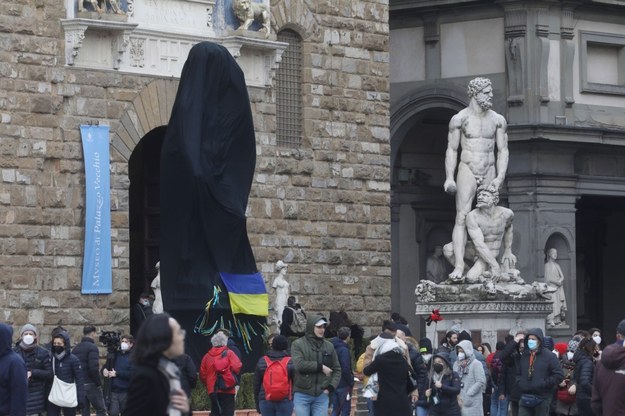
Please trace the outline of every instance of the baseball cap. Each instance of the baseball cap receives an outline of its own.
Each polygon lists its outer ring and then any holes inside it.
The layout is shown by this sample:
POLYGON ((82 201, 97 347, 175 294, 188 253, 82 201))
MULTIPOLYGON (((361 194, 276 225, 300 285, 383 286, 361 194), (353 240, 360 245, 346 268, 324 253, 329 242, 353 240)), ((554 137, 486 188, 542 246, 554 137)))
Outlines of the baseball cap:
POLYGON ((328 321, 324 318, 322 316, 322 318, 318 320, 315 324, 316 328, 317 327, 328 325, 328 321))

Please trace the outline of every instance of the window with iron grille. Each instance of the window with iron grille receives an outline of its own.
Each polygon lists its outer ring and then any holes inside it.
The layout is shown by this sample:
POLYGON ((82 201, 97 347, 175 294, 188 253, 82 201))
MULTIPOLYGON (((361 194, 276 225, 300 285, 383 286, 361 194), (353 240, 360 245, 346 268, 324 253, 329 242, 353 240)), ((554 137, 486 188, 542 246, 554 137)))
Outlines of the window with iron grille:
POLYGON ((276 91, 277 129, 276 134, 278 146, 289 147, 297 147, 301 144, 302 128, 302 65, 301 38, 297 33, 291 30, 285 29, 278 33, 278 40, 289 44, 282 56, 282 59, 277 71, 276 78, 276 91))

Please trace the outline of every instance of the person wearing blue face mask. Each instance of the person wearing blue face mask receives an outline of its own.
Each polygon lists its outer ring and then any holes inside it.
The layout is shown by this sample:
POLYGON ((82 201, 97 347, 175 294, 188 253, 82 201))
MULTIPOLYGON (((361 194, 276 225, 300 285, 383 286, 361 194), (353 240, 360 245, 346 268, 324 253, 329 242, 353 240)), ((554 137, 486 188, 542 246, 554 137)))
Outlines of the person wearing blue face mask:
POLYGON ((557 357, 548 349, 543 346, 544 340, 543 331, 539 328, 534 328, 529 330, 525 340, 526 349, 521 356, 517 373, 516 382, 522 395, 519 404, 519 416, 548 416, 554 388, 563 380, 564 375, 557 357))

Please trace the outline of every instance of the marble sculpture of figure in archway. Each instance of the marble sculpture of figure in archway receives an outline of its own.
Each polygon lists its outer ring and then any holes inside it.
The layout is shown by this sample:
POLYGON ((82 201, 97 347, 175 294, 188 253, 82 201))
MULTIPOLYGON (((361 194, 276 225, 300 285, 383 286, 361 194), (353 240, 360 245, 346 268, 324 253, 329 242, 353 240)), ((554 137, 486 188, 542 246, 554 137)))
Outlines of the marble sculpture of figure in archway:
POLYGON ((557 250, 554 248, 550 248, 547 252, 547 259, 544 270, 544 278, 547 283, 556 287, 556 291, 551 296, 553 304, 553 311, 547 318, 547 324, 550 326, 565 325, 565 318, 567 307, 564 290, 564 275, 560 266, 556 261, 557 257, 557 250))

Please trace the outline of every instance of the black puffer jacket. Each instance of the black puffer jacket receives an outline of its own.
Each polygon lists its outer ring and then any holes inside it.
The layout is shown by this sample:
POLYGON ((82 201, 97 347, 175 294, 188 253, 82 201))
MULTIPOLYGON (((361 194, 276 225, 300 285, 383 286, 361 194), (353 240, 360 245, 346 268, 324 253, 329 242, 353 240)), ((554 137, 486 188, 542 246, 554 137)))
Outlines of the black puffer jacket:
POLYGON ((576 386, 576 399, 589 400, 592 395, 592 391, 594 368, 594 364, 591 356, 579 348, 575 353, 573 359, 575 366, 573 377, 574 383, 576 386))
POLYGON ((81 407, 82 403, 84 403, 85 394, 83 373, 82 373, 80 361, 75 355, 71 354, 70 345, 69 334, 63 332, 61 334, 65 341, 65 355, 59 359, 56 354, 52 353, 52 358, 55 375, 61 380, 70 383, 76 383, 77 390, 78 406, 81 407))
POLYGON ((72 353, 74 355, 80 360, 81 367, 83 374, 84 382, 88 384, 90 383, 100 387, 101 381, 99 371, 99 350, 93 339, 87 336, 84 336, 79 344, 78 344, 73 348, 72 353))
POLYGON ((563 380, 564 376, 558 358, 549 350, 543 346, 543 331, 539 328, 535 328, 528 331, 528 335, 524 338, 526 347, 521 357, 517 371, 516 383, 521 393, 535 394, 544 398, 551 397, 553 393, 554 388, 563 380), (530 359, 531 355, 530 350, 527 346, 530 334, 535 336, 539 339, 539 344, 536 350, 532 365, 533 369, 530 375, 530 359))
POLYGON ((46 409, 47 397, 46 398, 47 385, 51 384, 53 377, 51 355, 50 351, 36 344, 32 350, 23 350, 18 344, 15 348, 15 352, 22 357, 26 365, 28 371, 31 371, 31 377, 28 383, 28 396, 26 406, 26 415, 43 413, 46 409))

